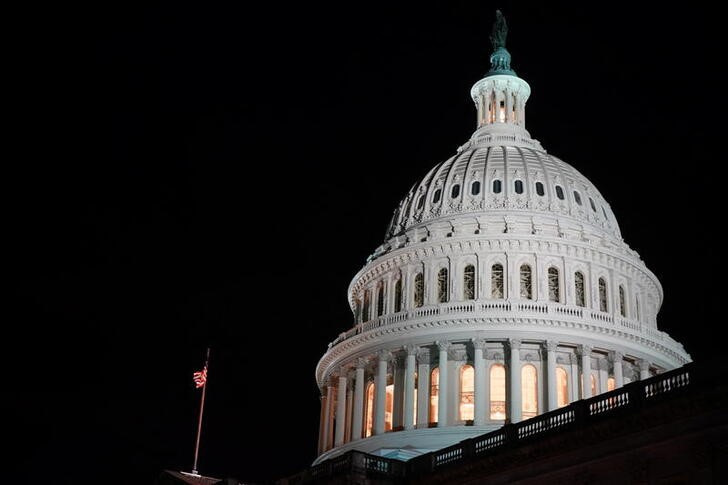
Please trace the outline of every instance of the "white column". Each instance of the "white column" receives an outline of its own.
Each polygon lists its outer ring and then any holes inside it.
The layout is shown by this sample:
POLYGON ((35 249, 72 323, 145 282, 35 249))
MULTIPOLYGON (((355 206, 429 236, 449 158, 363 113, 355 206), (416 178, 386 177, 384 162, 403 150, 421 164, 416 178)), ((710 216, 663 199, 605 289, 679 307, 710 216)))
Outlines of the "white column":
POLYGON ((510 356, 509 371, 510 395, 508 396, 510 401, 510 422, 515 423, 520 422, 522 414, 521 383, 520 347, 522 341, 514 339, 509 339, 510 356))
POLYGON ((608 388, 608 374, 609 364, 606 358, 599 358, 597 362, 598 362, 599 376, 599 387, 598 392, 599 394, 607 392, 608 388))
POLYGON ((486 391, 485 387, 486 381, 486 370, 483 355, 486 343, 485 339, 473 339, 474 353, 474 357, 473 361, 474 367, 474 419, 473 424, 476 426, 481 426, 485 424, 486 420, 486 391))
POLYGON ((615 381, 615 388, 619 388, 624 385, 622 364, 623 358, 623 354, 615 351, 612 355, 613 369, 613 373, 615 381))
POLYGON ((418 366, 418 375, 417 379, 418 383, 417 401, 417 428, 427 428, 429 424, 429 419, 430 365, 430 355, 428 349, 420 349, 417 354, 418 366))
POLYGON ((335 437, 334 446, 341 446, 344 442, 346 414, 346 393, 347 381, 345 373, 345 369, 341 369, 341 372, 338 378, 337 394, 336 417, 335 437))
POLYGON ((334 395, 334 387, 331 381, 327 387, 326 396, 325 423, 324 426, 324 442, 323 451, 329 450, 333 444, 333 415, 332 411, 334 395))
POLYGON ((353 409, 352 440, 356 440, 362 438, 363 412, 365 401, 364 390, 365 392, 365 373, 364 369, 367 363, 365 359, 358 359, 355 377, 355 385, 353 401, 353 409))
POLYGON ((347 443, 351 441, 352 422, 353 402, 353 390, 348 386, 346 396, 346 421, 345 419, 346 426, 345 431, 344 442, 347 443))
POLYGON ((327 404, 327 400, 325 391, 322 391, 320 398, 321 405, 320 416, 319 433, 318 450, 318 454, 321 454, 324 450, 324 438, 326 434, 325 431, 325 424, 327 420, 326 412, 327 404))
POLYGON ((548 388, 547 395, 548 411, 554 410, 558 408, 556 373, 556 352, 558 344, 554 341, 546 341, 547 363, 546 367, 547 373, 547 384, 548 388))
POLYGON ((644 380, 649 378, 650 377, 649 368, 649 363, 648 361, 643 359, 639 361, 640 375, 640 380, 644 380))
POLYGON ((581 358, 582 380, 582 399, 587 399, 592 397, 591 392, 591 354, 592 348, 587 345, 581 345, 581 358))
POLYGON ((439 349, 439 360, 438 364, 439 372, 438 412, 438 427, 443 427, 447 425, 447 411, 448 391, 448 351, 451 343, 444 341, 438 341, 437 345, 439 349))
POLYGON ((380 351, 378 354, 378 361, 375 385, 375 399, 374 434, 378 435, 384 433, 385 429, 385 416, 386 394, 387 372, 388 361, 391 357, 391 353, 387 351, 380 351))
POLYGON ((414 345, 408 345, 406 348, 407 356, 406 354, 404 392, 404 430, 414 429, 414 405, 415 377, 416 355, 418 347, 414 345))

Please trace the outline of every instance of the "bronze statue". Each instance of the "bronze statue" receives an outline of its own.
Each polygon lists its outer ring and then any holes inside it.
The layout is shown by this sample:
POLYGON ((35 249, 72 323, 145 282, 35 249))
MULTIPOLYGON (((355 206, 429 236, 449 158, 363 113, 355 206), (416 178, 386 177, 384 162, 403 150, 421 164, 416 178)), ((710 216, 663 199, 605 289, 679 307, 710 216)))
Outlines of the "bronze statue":
POLYGON ((493 25, 492 31, 490 37, 491 42, 493 46, 494 51, 500 48, 505 48, 506 40, 508 29, 505 18, 500 10, 496 10, 496 19, 493 25))

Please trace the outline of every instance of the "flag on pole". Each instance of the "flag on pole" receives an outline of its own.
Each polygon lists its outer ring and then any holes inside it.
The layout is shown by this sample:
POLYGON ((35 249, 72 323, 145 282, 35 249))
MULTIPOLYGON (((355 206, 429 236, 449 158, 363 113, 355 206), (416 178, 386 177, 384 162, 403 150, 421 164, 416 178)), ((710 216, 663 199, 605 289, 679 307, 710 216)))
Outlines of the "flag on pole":
POLYGON ((195 372, 194 372, 193 376, 193 380, 195 384, 198 389, 203 387, 205 385, 207 377, 207 365, 205 365, 201 371, 195 372))

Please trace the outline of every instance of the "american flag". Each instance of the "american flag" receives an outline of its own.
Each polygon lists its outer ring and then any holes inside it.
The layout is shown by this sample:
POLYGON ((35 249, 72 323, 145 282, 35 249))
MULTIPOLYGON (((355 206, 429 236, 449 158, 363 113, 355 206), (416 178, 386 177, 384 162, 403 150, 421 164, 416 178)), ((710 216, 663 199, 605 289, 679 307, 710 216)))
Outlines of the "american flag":
POLYGON ((201 371, 195 372, 193 374, 193 379, 197 388, 200 388, 204 386, 206 382, 207 376, 207 366, 205 365, 201 371))

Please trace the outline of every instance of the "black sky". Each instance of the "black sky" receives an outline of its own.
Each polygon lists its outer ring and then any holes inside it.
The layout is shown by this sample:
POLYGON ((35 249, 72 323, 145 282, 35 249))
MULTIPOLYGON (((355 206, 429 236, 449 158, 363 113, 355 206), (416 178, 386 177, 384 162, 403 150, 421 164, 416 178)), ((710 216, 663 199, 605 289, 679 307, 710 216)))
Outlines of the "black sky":
POLYGON ((469 138, 476 118, 468 90, 488 69, 490 27, 496 8, 503 8, 510 27, 508 46, 516 72, 532 85, 526 128, 549 152, 575 166, 596 185, 614 209, 624 237, 662 281, 666 298, 658 322, 697 359, 714 357, 712 335, 721 331, 716 285, 722 284, 721 210, 725 182, 716 172, 724 161, 724 42, 720 16, 714 8, 585 1, 581 7, 482 2, 359 4, 274 3, 254 6, 172 2, 139 8, 130 6, 54 7, 32 17, 25 35, 10 47, 19 65, 7 74, 18 84, 9 97, 19 107, 6 134, 21 149, 8 159, 8 232, 13 311, 6 322, 11 428, 17 428, 18 471, 54 473, 52 483, 78 483, 106 476, 104 483, 150 483, 162 468, 188 469, 191 464, 199 393, 192 388, 191 373, 201 365, 206 344, 213 347, 200 469, 209 475, 262 481, 292 473, 311 463, 316 449, 319 401, 313 371, 328 342, 352 324, 345 295, 350 280, 381 241, 394 207, 412 184, 469 138))

